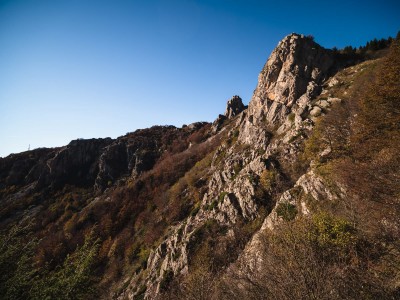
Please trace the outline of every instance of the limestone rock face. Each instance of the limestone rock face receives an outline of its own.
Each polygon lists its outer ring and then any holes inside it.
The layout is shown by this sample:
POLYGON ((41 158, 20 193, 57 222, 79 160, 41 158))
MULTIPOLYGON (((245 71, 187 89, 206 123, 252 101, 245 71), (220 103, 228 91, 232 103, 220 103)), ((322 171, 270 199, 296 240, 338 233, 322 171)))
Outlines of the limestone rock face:
POLYGON ((213 132, 215 133, 222 129, 222 128, 224 124, 227 119, 231 119, 243 112, 243 111, 248 108, 242 103, 242 99, 239 96, 235 95, 229 100, 228 100, 226 108, 224 115, 220 114, 216 120, 214 121, 212 126, 213 128, 213 132))
POLYGON ((225 115, 219 114, 219 115, 215 121, 213 122, 212 127, 214 133, 218 132, 223 126, 224 123, 227 118, 225 115))
POLYGON ((227 105, 226 110, 224 115, 229 119, 230 119, 242 112, 242 111, 247 107, 243 105, 242 100, 239 96, 235 95, 227 102, 227 105))
POLYGON ((278 124, 282 123, 287 115, 292 111, 299 115, 304 111, 308 100, 317 95, 321 89, 321 83, 329 76, 330 70, 334 63, 333 56, 330 50, 326 50, 313 41, 313 39, 302 35, 294 34, 290 34, 281 41, 272 53, 259 76, 257 86, 254 94, 249 104, 249 116, 252 116, 255 123, 266 121, 272 124, 278 124))

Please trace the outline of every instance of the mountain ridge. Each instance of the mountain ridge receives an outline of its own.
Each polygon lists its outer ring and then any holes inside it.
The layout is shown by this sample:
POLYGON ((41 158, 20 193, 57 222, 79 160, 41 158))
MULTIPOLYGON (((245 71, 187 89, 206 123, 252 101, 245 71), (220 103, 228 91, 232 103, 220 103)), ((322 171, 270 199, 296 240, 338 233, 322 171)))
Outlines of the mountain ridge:
MULTIPOLYGON (((270 235, 283 232, 277 239, 283 238, 292 225, 301 238, 305 228, 318 233, 324 223, 323 233, 330 235, 329 228, 339 228, 329 239, 312 247, 326 247, 328 242, 333 258, 341 251, 354 252, 363 239, 355 234, 357 228, 346 207, 346 197, 359 206, 350 183, 332 173, 346 157, 351 157, 356 139, 350 124, 361 124, 357 117, 365 108, 357 93, 365 83, 374 82, 375 70, 389 59, 396 63, 398 45, 395 41, 388 55, 376 60, 361 62, 359 57, 338 53, 320 46, 309 36, 290 34, 279 43, 262 69, 254 94, 248 106, 244 106, 238 95, 228 101, 225 114, 218 117, 213 124, 201 122, 182 127, 160 126, 139 130, 116 139, 74 140, 67 146, 51 149, 38 149, 0 159, 1 227, 5 229, 28 226, 28 231, 38 239, 37 248, 31 252, 35 262, 50 279, 28 281, 34 288, 23 286, 18 290, 21 297, 37 299, 56 295, 61 299, 81 298, 154 299, 219 299, 247 297, 263 298, 268 295, 290 300, 283 290, 292 288, 283 284, 294 278, 288 277, 277 285, 281 291, 263 283, 269 275, 266 270, 278 278, 284 276, 276 270, 270 270, 263 262, 271 260, 284 269, 283 260, 276 261, 278 250, 270 240, 270 235), (88 246, 89 240, 97 256, 78 283, 91 277, 96 290, 84 290, 69 282, 72 295, 51 290, 52 282, 60 280, 58 271, 71 254, 79 258, 80 248, 75 243, 88 246), (271 249, 271 255, 266 254, 265 247, 271 249), (98 240, 86 238, 94 235, 98 240)), ((317 290, 308 287, 319 299, 351 297, 349 288, 339 292, 328 285, 324 287, 316 283, 317 290)), ((399 291, 395 281, 391 291, 387 286, 380 294, 375 290, 384 285, 369 280, 367 294, 389 298, 399 291)), ((340 268, 345 275, 348 266, 317 257, 327 267, 340 268)), ((2 296, 11 290, 6 286, 21 275, 17 270, 12 280, 2 281, 2 296)), ((299 289, 293 290, 292 297, 310 298, 299 284, 299 289)), ((307 240, 294 245, 311 252, 307 240)), ((386 158, 393 163, 397 161, 395 154, 386 158)), ((330 277, 331 282, 342 282, 337 277, 330 277)), ((287 252, 294 260, 303 258, 287 252)), ((312 267, 317 258, 305 264, 312 267)), ((390 219, 389 223, 396 227, 396 220, 390 219)), ((393 64, 394 75, 398 65, 393 64)), ((350 282, 359 290, 360 285, 350 282)))

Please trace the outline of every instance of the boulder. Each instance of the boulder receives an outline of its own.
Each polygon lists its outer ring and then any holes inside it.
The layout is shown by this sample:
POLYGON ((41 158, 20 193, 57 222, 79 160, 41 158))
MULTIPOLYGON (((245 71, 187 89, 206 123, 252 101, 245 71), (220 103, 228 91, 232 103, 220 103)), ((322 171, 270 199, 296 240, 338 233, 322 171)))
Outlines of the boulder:
POLYGON ((310 115, 313 117, 317 117, 321 115, 322 109, 320 107, 316 106, 314 106, 310 112, 310 115))

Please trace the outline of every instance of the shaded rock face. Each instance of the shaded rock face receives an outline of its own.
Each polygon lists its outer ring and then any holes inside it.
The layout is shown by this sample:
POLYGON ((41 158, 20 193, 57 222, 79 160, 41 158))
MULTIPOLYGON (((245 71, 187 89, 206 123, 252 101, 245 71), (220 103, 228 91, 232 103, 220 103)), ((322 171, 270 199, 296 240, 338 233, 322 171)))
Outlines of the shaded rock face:
POLYGON ((227 120, 227 117, 225 115, 219 114, 216 120, 213 122, 212 127, 214 133, 218 132, 223 126, 225 121, 227 120))
POLYGON ((8 185, 22 185, 27 184, 39 178, 41 173, 46 165, 46 161, 55 155, 56 149, 50 149, 42 148, 27 152, 23 152, 18 154, 12 154, 6 158, 0 158, 0 187, 2 188, 8 185))
POLYGON ((180 137, 185 138, 209 123, 199 122, 190 125, 183 129, 179 129, 173 126, 155 126, 148 129, 138 130, 114 140, 110 138, 100 139, 80 139, 72 141, 66 146, 52 149, 43 148, 12 155, 5 158, 0 158, 0 187, 11 185, 22 186, 30 184, 34 184, 36 190, 48 187, 57 189, 66 184, 78 186, 93 186, 97 192, 102 192, 110 185, 127 177, 135 177, 143 172, 152 168, 158 159, 176 138, 180 137))
POLYGON ((34 183, 37 190, 49 186, 57 188, 65 184, 71 184, 79 186, 83 186, 93 184, 98 171, 97 163, 103 148, 113 142, 111 138, 105 139, 89 139, 85 140, 81 139, 72 141, 66 146, 52 149, 43 148, 17 154, 13 154, 5 158, 0 158, 0 185, 14 185, 21 186, 34 183))
POLYGON ((109 186, 114 183, 122 177, 127 176, 134 178, 141 174, 143 172, 151 169, 162 153, 162 144, 158 137, 150 132, 143 132, 142 134, 138 133, 130 137, 124 137, 117 140, 105 148, 98 160, 98 166, 99 170, 95 180, 95 189, 98 191, 102 191, 109 186))
POLYGON ((317 95, 321 90, 321 83, 329 76, 334 63, 333 55, 331 51, 323 48, 314 42, 311 38, 296 34, 291 34, 284 38, 278 45, 272 53, 259 76, 257 86, 253 96, 249 104, 249 115, 252 116, 254 123, 266 121, 271 124, 278 124, 282 123, 286 116, 293 110, 299 115, 303 113, 307 100, 317 95))
POLYGON ((67 146, 56 152, 54 156, 46 162, 47 168, 44 169, 39 179, 39 186, 50 185, 60 186, 64 184, 86 185, 93 184, 94 179, 98 171, 98 166, 97 161, 104 147, 113 142, 110 137, 108 139, 101 139, 75 140, 70 142, 67 146))

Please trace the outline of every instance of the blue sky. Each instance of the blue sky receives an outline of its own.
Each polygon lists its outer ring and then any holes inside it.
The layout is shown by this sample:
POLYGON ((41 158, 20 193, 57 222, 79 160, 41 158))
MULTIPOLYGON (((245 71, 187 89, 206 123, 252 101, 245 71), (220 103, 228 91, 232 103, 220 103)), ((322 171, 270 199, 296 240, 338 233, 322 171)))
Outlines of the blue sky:
POLYGON ((314 35, 316 41, 325 47, 358 46, 373 38, 395 36, 400 27, 400 4, 396 1, 283 1, 257 1, 253 0, 233 1, 146 0, 140 1, 30 0, 0 0, 0 156, 36 148, 60 146, 75 138, 116 137, 139 128, 169 124, 177 126, 197 121, 211 121, 224 111, 226 102, 233 95, 240 95, 247 104, 257 83, 257 76, 274 47, 285 35, 294 32, 314 35))

